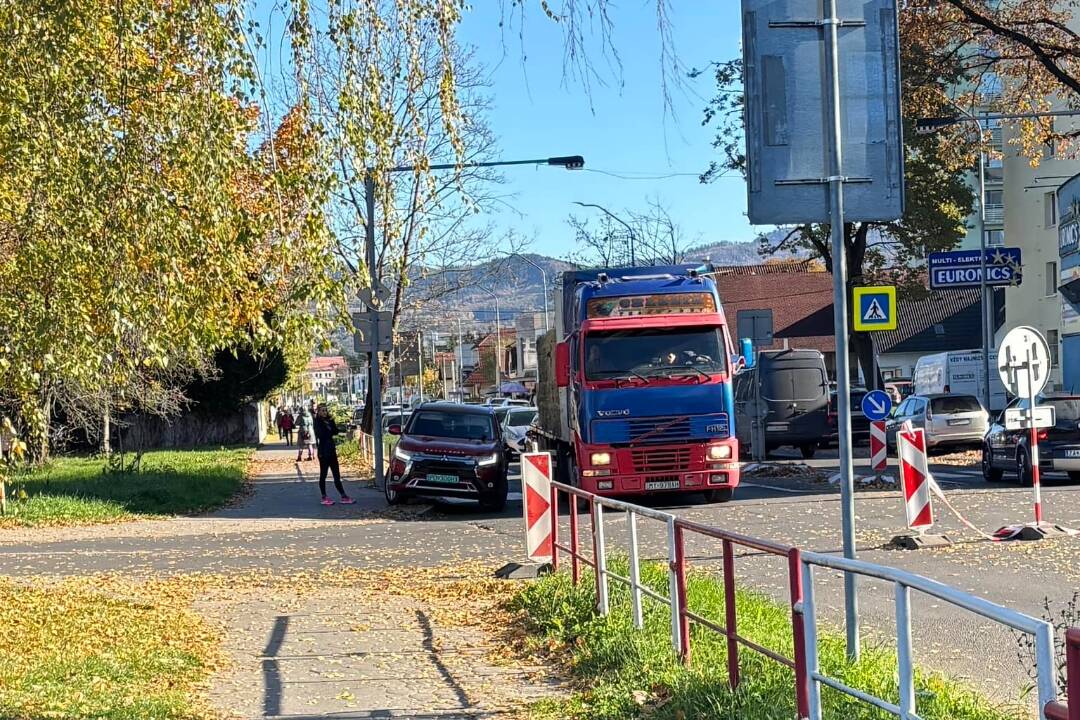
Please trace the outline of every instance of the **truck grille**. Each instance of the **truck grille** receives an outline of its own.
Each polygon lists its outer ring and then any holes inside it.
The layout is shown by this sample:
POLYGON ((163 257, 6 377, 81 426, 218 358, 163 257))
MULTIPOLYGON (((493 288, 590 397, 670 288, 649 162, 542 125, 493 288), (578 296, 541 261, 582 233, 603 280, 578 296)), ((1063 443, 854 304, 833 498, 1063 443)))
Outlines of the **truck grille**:
POLYGON ((667 472, 680 472, 690 469, 690 448, 684 447, 682 448, 647 449, 635 449, 631 451, 633 467, 635 472, 640 473, 667 472))
POLYGON ((730 437, 729 419, 726 413, 712 413, 706 415, 682 416, 639 417, 620 419, 601 419, 592 421, 593 442, 612 445, 629 443, 656 444, 730 437))

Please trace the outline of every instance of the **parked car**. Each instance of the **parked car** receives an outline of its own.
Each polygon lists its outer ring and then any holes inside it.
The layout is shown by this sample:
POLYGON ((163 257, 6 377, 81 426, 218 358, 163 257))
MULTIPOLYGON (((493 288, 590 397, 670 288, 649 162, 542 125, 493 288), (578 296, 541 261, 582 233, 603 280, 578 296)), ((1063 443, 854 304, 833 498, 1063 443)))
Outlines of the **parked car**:
POLYGON ((530 406, 530 402, 527 400, 502 397, 496 398, 489 398, 485 401, 485 405, 489 407, 496 407, 519 406, 526 407, 530 406))
POLYGON ((403 426, 408 420, 413 411, 395 407, 383 409, 382 426, 384 435, 386 434, 390 426, 395 424, 403 426))
POLYGON ((538 417, 538 409, 534 407, 511 407, 502 424, 502 429, 505 442, 512 454, 519 454, 527 451, 526 442, 526 434, 529 428, 538 417))
MULTIPOLYGON (((1048 394, 1036 399, 1038 405, 1052 405, 1055 410, 1055 426, 1038 430, 1040 472, 1064 472, 1073 480, 1080 480, 1080 396, 1064 394, 1048 394)), ((983 446, 982 466, 984 478, 989 482, 1000 481, 1007 471, 1015 474, 1020 485, 1032 484, 1032 473, 1029 430, 1007 430, 1004 425, 1004 410, 990 426, 985 435, 983 446)), ((1014 399, 1007 407, 1026 409, 1029 404, 1027 399, 1014 399)))
POLYGON ((910 421, 914 427, 924 429, 927 448, 949 445, 981 444, 989 423, 989 415, 974 395, 964 394, 934 394, 920 395, 916 394, 908 397, 895 409, 886 426, 887 440, 890 447, 895 447, 895 434, 904 421, 910 421))
MULTIPOLYGON (((857 387, 851 389, 850 396, 852 439, 853 443, 869 441, 870 420, 863 414, 861 406, 863 398, 868 392, 865 388, 857 387)), ((838 414, 837 393, 835 389, 830 390, 827 414, 827 430, 820 444, 821 448, 838 444, 838 414)))
POLYGON ((478 500, 486 510, 501 510, 505 505, 508 491, 507 462, 501 430, 490 408, 443 402, 425 404, 416 409, 404 427, 393 423, 388 429, 390 434, 400 436, 393 452, 389 476, 385 486, 385 495, 389 504, 397 504, 411 496, 469 498, 478 500))

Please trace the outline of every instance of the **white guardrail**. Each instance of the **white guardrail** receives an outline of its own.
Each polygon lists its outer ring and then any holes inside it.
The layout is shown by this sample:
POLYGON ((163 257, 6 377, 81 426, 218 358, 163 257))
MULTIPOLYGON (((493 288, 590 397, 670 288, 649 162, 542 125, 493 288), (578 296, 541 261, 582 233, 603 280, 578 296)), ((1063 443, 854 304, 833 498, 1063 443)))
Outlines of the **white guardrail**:
POLYGON ((611 579, 630 587, 633 623, 639 629, 643 627, 642 598, 647 597, 670 607, 672 648, 688 665, 690 661, 690 622, 704 626, 727 637, 728 682, 733 689, 739 685, 739 647, 745 646, 794 670, 794 692, 799 719, 822 720, 821 684, 890 713, 903 720, 918 720, 912 647, 910 590, 916 590, 1035 638, 1039 720, 1055 720, 1064 709, 1057 701, 1057 668, 1054 655, 1054 630, 1050 623, 959 590, 929 578, 887 566, 818 553, 685 520, 670 513, 596 495, 559 482, 551 482, 551 504, 553 515, 553 566, 559 570, 561 552, 569 557, 573 583, 580 583, 582 563, 594 569, 598 612, 609 613, 608 584, 611 579), (822 674, 818 661, 818 629, 814 577, 817 566, 894 583, 899 689, 899 705, 822 674), (791 659, 739 635, 735 599, 735 545, 787 558, 794 655, 791 659), (724 625, 698 615, 687 607, 685 537, 688 532, 722 541, 725 614, 724 625), (665 523, 668 566, 668 592, 667 596, 641 584, 637 522, 639 517, 665 523), (628 532, 629 578, 608 570, 603 509, 625 512, 628 532), (567 495, 573 508, 577 498, 588 504, 592 539, 591 557, 582 553, 578 537, 578 511, 569 512, 569 543, 559 542, 559 494, 567 495))

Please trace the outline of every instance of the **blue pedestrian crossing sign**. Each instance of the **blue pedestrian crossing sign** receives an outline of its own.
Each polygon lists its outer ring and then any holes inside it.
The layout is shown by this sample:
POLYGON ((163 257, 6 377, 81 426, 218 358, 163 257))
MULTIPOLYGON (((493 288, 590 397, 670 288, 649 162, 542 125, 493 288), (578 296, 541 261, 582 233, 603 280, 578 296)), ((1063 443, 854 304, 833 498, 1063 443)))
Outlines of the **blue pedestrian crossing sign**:
POLYGON ((892 286, 853 287, 853 294, 854 330, 859 331, 895 330, 897 327, 896 288, 892 286))

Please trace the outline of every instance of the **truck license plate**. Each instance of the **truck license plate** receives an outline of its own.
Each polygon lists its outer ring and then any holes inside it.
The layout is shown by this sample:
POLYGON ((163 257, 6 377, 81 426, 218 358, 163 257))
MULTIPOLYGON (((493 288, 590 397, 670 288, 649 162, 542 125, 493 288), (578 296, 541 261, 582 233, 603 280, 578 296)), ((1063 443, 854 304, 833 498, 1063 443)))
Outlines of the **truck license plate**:
POLYGON ((667 480, 663 481, 646 481, 645 486, 646 490, 664 490, 677 489, 681 486, 678 480, 667 480))
POLYGON ((427 479, 429 482, 439 484, 457 484, 459 479, 456 475, 436 474, 428 474, 427 479))

